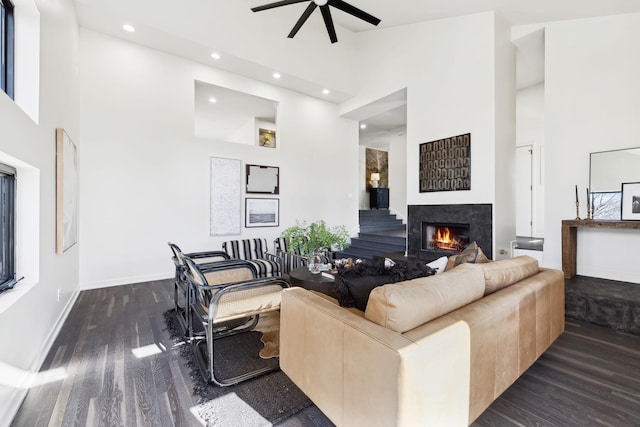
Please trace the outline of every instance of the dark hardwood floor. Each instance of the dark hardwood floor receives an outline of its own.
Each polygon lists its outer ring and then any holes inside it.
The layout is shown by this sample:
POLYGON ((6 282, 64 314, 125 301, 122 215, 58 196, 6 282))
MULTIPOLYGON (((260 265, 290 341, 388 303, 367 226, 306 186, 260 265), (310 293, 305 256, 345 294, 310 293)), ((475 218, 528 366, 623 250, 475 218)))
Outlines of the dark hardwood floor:
MULTIPOLYGON (((157 281, 81 292, 41 370, 41 377, 54 379, 31 389, 12 425, 19 426, 195 426, 202 425, 190 410, 196 404, 189 372, 165 329, 162 312, 172 307, 172 281, 157 281), (64 379, 55 379, 62 372, 64 379)), ((473 426, 640 426, 640 336, 616 332, 608 328, 567 319, 566 331, 542 357, 474 422, 473 426)), ((311 407, 279 424, 287 427, 332 425, 317 408, 311 407)), ((229 420, 227 426, 235 426, 234 420, 229 420)))

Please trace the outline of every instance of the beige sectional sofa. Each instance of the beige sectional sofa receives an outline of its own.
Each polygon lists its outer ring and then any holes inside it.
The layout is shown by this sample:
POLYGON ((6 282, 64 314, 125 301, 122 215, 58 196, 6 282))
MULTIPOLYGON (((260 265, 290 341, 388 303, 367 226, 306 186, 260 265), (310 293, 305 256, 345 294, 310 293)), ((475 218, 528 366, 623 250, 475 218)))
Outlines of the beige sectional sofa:
POLYGON ((340 307, 332 298, 299 288, 283 290, 281 310, 280 367, 310 398, 330 420, 339 426, 468 426, 541 355, 564 330, 564 280, 562 271, 539 268, 536 259, 524 256, 485 264, 464 264, 442 274, 381 286, 372 291, 364 313, 356 309, 340 307))

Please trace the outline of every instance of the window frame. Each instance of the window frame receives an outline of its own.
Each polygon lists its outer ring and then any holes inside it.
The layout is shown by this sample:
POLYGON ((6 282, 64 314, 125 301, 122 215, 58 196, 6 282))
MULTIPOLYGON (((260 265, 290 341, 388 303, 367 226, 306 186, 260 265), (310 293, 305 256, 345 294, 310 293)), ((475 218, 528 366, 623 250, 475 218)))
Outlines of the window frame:
POLYGON ((12 288, 16 283, 15 241, 16 235, 16 206, 17 176, 16 169, 10 166, 0 163, 0 293, 12 288))
POLYGON ((14 97, 14 42, 15 36, 14 29, 14 6, 11 0, 0 0, 0 89, 5 92, 13 99, 14 97))

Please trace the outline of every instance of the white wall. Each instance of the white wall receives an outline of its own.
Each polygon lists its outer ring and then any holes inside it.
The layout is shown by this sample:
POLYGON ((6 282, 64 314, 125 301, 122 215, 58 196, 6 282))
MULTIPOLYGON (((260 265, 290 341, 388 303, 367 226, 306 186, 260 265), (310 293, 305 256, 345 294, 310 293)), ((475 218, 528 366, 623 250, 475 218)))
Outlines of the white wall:
POLYGON ((389 189, 390 187, 389 198, 390 209, 400 219, 405 223, 407 219, 407 175, 406 171, 407 161, 407 147, 406 128, 394 129, 390 134, 389 153, 389 189))
POLYGON ((494 126, 495 138, 495 168, 494 172, 495 200, 493 209, 494 243, 494 259, 501 259, 510 257, 510 243, 515 237, 515 163, 516 119, 515 115, 516 101, 516 69, 515 48, 510 39, 510 26, 500 17, 496 15, 495 20, 494 54, 495 72, 493 83, 495 104, 494 126))
MULTIPOLYGON (((509 203, 505 189, 496 188, 496 143, 501 147, 508 142, 515 148, 514 124, 507 123, 513 116, 498 119, 495 114, 504 112, 510 90, 498 91, 496 85, 510 86, 512 82, 510 67, 515 67, 512 58, 500 59, 508 54, 508 49, 496 43, 508 43, 510 36, 504 23, 498 25, 493 12, 390 28, 359 34, 358 80, 359 84, 357 96, 341 105, 341 111, 349 112, 402 88, 407 88, 407 144, 406 165, 407 204, 509 203), (418 152, 420 143, 471 132, 472 186, 470 191, 418 193, 418 152), (507 81, 497 81, 497 75, 509 77, 507 81), (385 52, 385 61, 380 61, 380 52, 385 52), (497 67, 506 69, 498 74, 497 67)), ((515 238, 515 224, 502 224, 494 241, 501 244, 515 238)), ((502 209, 510 212, 512 205, 494 206, 494 211, 502 209)), ((505 174, 511 171, 501 171, 501 179, 510 179, 505 174)))
MULTIPOLYGON (((71 0, 50 0, 37 3, 39 14, 34 12, 35 8, 28 7, 32 25, 40 25, 39 47, 34 47, 39 54, 38 61, 23 62, 21 67, 35 64, 36 70, 28 69, 16 79, 32 79, 29 84, 38 88, 30 88, 27 98, 39 93, 40 103, 27 102, 26 112, 0 91, 0 128, 2 132, 0 143, 0 160, 18 167, 19 192, 18 197, 18 236, 17 249, 18 275, 26 278, 13 290, 0 296, 0 413, 0 425, 8 425, 27 390, 19 381, 39 368, 66 313, 65 309, 72 303, 78 289, 78 260, 80 245, 76 245, 63 254, 55 253, 55 127, 65 128, 81 149, 82 145, 78 137, 77 74, 77 51, 78 29, 71 0), (6 384, 2 380, 13 379, 6 384)), ((17 91, 27 83, 23 80, 17 91)))
MULTIPOLYGON (((545 82, 545 182, 550 183, 545 190, 545 265, 561 269, 561 220, 575 218, 575 184, 579 186, 581 216, 585 216, 586 192, 589 176, 589 152, 638 146, 637 137, 640 132, 640 43, 640 13, 616 16, 554 23, 547 25, 545 32, 546 55, 545 82)), ((640 231, 579 230, 578 236, 577 274, 640 283, 640 267, 637 250, 632 249, 640 246, 640 231)))
POLYGON ((532 229, 533 236, 544 237, 544 183, 543 166, 544 130, 544 83, 534 85, 517 91, 516 118, 516 142, 517 146, 531 145, 532 149, 532 173, 533 199, 531 216, 533 224, 532 229))
POLYGON ((329 225, 343 224, 355 235, 358 225, 357 171, 358 155, 358 128, 356 122, 338 117, 336 105, 207 67, 190 61, 82 29, 80 38, 81 74, 81 135, 83 146, 79 156, 82 169, 80 188, 80 237, 83 243, 81 256, 80 281, 83 289, 137 282, 172 276, 174 271, 166 241, 174 241, 185 251, 219 250, 224 240, 248 237, 266 237, 269 243, 297 219, 312 221, 323 218, 329 225), (280 227, 243 229, 241 236, 209 237, 209 160, 211 156, 241 159, 245 163, 278 166, 280 170, 280 227), (276 149, 194 138, 193 131, 194 79, 278 101, 278 145, 276 149))

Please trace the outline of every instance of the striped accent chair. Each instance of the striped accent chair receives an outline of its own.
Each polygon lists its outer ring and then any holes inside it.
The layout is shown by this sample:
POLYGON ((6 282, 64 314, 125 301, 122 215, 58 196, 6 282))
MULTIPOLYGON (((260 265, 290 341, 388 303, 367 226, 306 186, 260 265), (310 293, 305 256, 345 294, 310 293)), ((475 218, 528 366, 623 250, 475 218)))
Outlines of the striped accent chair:
POLYGON ((253 238, 255 239, 232 240, 223 242, 222 248, 231 258, 249 261, 255 266, 258 273, 258 277, 262 278, 267 277, 277 277, 282 275, 281 259, 277 256, 269 253, 266 239, 262 238, 253 238))
POLYGON ((281 260, 283 273, 288 274, 292 270, 296 268, 303 267, 308 265, 308 259, 302 256, 299 249, 295 249, 292 253, 289 253, 289 244, 287 240, 281 237, 274 239, 274 249, 276 254, 281 260))

